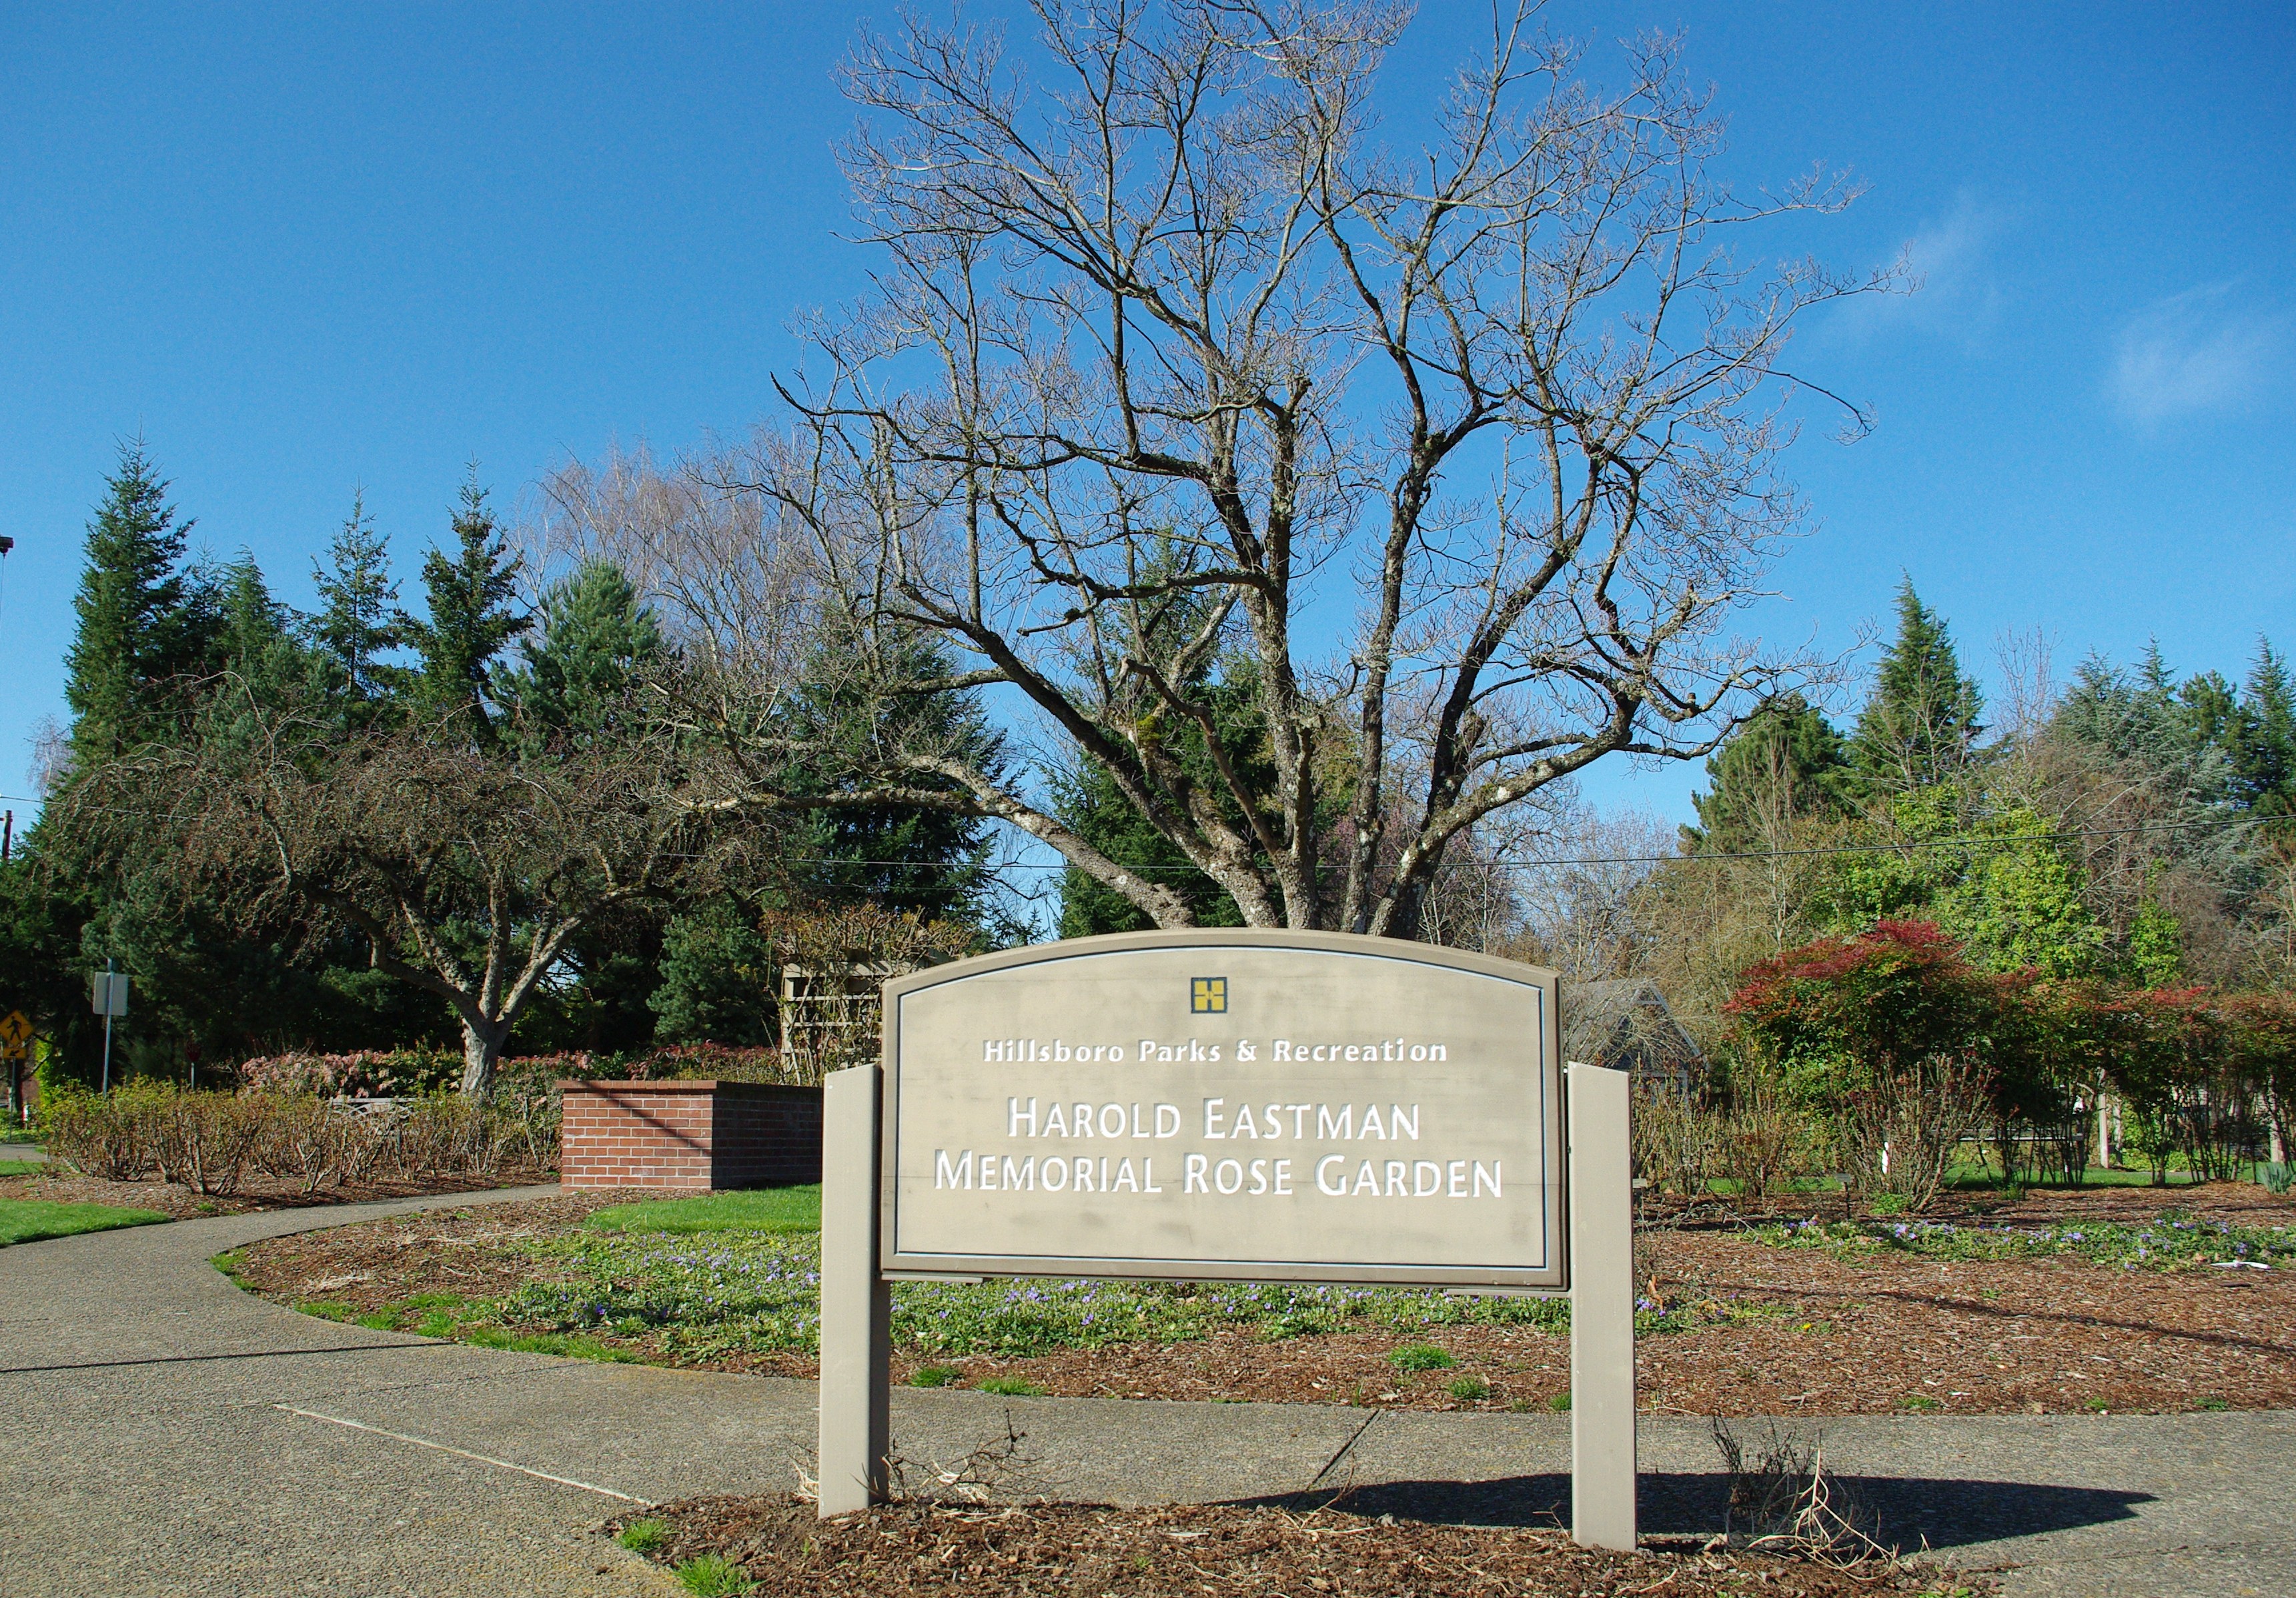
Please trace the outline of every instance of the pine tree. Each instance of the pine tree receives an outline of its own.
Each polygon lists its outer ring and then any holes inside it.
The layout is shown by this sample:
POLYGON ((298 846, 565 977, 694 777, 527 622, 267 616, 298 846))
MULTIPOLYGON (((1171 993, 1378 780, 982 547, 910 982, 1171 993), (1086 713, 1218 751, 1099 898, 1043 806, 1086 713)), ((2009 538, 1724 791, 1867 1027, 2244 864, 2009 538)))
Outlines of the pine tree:
POLYGON ((428 722, 461 721, 476 747, 491 750, 498 742, 488 703, 488 683, 496 661, 510 641, 528 630, 532 622, 511 607, 520 561, 509 551, 474 474, 461 491, 460 508, 451 522, 458 550, 454 559, 435 549, 426 557, 422 571, 429 616, 419 620, 402 611, 395 614, 398 629, 422 660, 415 697, 418 713, 428 722))
POLYGON ((363 493, 356 493, 350 513, 333 537, 325 569, 314 561, 314 579, 321 608, 304 623, 315 690, 333 707, 346 728, 359 730, 383 719, 390 703, 407 692, 411 673, 381 659, 404 641, 390 615, 398 589, 389 575, 387 541, 375 529, 364 506, 363 493))
POLYGON ((66 697, 73 715, 71 748, 74 764, 81 769, 166 733, 174 678, 196 668, 200 633, 180 567, 192 522, 176 523, 176 508, 165 502, 167 488, 139 440, 122 445, 118 471, 106 479, 108 491, 87 527, 86 564, 74 603, 78 626, 68 659, 66 697))
POLYGON ((1798 694, 1789 694, 1766 706, 1739 728, 1705 764, 1712 790, 1692 797, 1700 824, 1684 831, 1695 853, 1736 854, 1764 846, 1766 823, 1782 823, 1808 816, 1841 816, 1856 809, 1856 777, 1845 741, 1823 713, 1798 694))
POLYGON ((1877 669, 1875 684, 1852 737, 1852 753, 1857 770, 1871 787, 1882 793, 1905 792, 1957 776, 1965 768, 1980 726, 1982 698, 1975 681, 1962 675, 1954 644, 1944 621, 1919 600, 1908 578, 1898 594, 1898 632, 1877 669))

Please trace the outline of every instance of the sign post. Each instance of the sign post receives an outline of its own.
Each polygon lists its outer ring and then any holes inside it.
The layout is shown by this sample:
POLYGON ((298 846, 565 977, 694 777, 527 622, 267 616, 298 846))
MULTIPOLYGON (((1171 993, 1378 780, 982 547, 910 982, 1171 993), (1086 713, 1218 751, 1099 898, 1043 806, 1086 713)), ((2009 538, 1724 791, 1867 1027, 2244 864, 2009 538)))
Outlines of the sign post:
POLYGON ((1580 1545, 1631 1551, 1636 1546, 1637 1450, 1636 1400, 1634 1246, 1629 1123, 1629 1079, 1626 1072, 1573 1061, 1565 1067, 1570 1192, 1572 1464, 1573 1538, 1580 1545))
POLYGON ((879 1067, 863 1066, 831 1073, 824 1079, 817 1505, 822 1518, 853 1512, 885 1498, 890 1445, 890 1286, 878 1269, 879 1067))
POLYGON ((1593 1338, 1616 1338, 1615 1307, 1625 1305, 1624 1352, 1575 1340, 1574 1453, 1579 1540, 1633 1546, 1632 1254, 1622 1076, 1574 1066, 1570 1106, 1591 1118, 1566 1141, 1557 979, 1550 971, 1402 940, 1291 931, 1209 930, 1070 940, 935 967, 885 984, 882 1066, 835 1072, 825 1084, 818 1512, 828 1518, 882 1500, 887 1484, 890 1282, 903 1278, 1045 1276, 1329 1282, 1570 1294, 1593 1338), (1618 1213, 1582 1228, 1578 1181, 1587 1203, 1618 1213))
POLYGON ((108 956, 105 972, 91 977, 92 1010, 105 1018, 102 1074, 102 1090, 108 1094, 113 1017, 124 1017, 127 1012, 129 979, 127 975, 115 973, 112 969, 112 960, 108 956))
POLYGON ((24 1119, 24 1062, 29 1058, 34 1029, 30 1021, 20 1011, 14 1011, 0 1020, 0 1058, 8 1061, 9 1085, 9 1111, 20 1121, 24 1119))

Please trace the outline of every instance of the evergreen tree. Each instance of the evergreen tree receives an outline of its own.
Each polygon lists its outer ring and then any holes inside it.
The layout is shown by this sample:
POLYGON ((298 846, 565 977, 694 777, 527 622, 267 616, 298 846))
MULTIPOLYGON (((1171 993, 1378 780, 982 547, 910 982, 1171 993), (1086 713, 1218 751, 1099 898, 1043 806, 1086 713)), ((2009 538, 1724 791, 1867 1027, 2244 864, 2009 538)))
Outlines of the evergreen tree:
POLYGON ((67 659, 66 698, 73 715, 71 749, 74 764, 81 769, 168 733, 178 676, 197 668, 201 632, 180 567, 191 522, 176 523, 176 508, 166 502, 167 488, 139 440, 121 446, 118 471, 106 479, 107 493, 87 527, 86 563, 74 603, 78 627, 67 659))
MULTIPOLYGON (((1087 758, 1075 770, 1055 777, 1054 813, 1060 821, 1122 867, 1181 893, 1201 926, 1242 926, 1243 917, 1229 894, 1199 868, 1126 797, 1106 768, 1087 758)), ((1063 872, 1060 886, 1058 935, 1063 938, 1150 930, 1152 920, 1124 897, 1085 873, 1072 869, 1063 872)))
POLYGON ((383 658, 404 641, 390 615, 398 590, 389 573, 387 541, 375 529, 357 493, 349 514, 332 541, 326 568, 314 561, 313 573, 320 606, 304 623, 315 691, 335 709, 346 729, 361 730, 384 718, 389 705, 408 691, 411 675, 404 668, 385 663, 383 658))
POLYGON ((2255 811, 2281 816, 2296 813, 2296 703, 2284 662, 2274 651, 2268 641, 2259 640, 2257 656, 2250 672, 2231 750, 2234 766, 2243 799, 2255 811))
POLYGON ((244 550, 210 582, 204 583, 214 614, 209 644, 216 668, 237 674, 254 691, 268 697, 300 675, 300 657, 290 629, 292 611, 273 597, 252 554, 244 550))
POLYGON ((1765 825, 1811 816, 1840 817, 1856 810, 1856 776, 1846 742, 1822 712, 1798 694, 1789 694, 1766 706, 1739 728, 1705 764, 1711 791, 1692 797, 1700 824, 1684 830, 1694 853, 1733 854, 1760 848, 1766 841, 1765 825))
POLYGON ((1874 688, 1858 720, 1852 742, 1854 761, 1862 777, 1876 792, 1898 794, 1956 777, 1966 768, 1980 725, 1983 700, 1975 681, 1963 675, 1946 623, 1918 599, 1908 578, 1898 594, 1898 633, 1879 665, 1874 688))
MULTIPOLYGON (((812 809, 789 833, 786 889, 793 902, 832 905, 867 903, 939 920, 977 921, 988 911, 987 824, 978 818, 918 807, 812 809)), ((783 714, 791 737, 826 742, 840 751, 835 762, 866 770, 879 748, 939 749, 956 760, 994 771, 1001 765, 1000 737, 989 725, 976 694, 962 692, 887 701, 871 691, 869 673, 856 671, 849 627, 831 616, 783 714)), ((870 668, 905 682, 948 676, 953 668, 943 645, 927 635, 880 639, 890 656, 870 668)), ((837 774, 815 767, 791 771, 780 779, 784 791, 802 796, 833 787, 837 774)))
POLYGON ((554 586, 543 602, 538 636, 519 667, 494 672, 495 700, 521 722, 524 735, 567 733, 593 735, 607 731, 640 670, 661 659, 665 649, 659 622, 619 567, 604 560, 593 560, 554 586))
POLYGON ((510 553, 474 474, 461 491, 460 506, 451 523, 457 547, 455 557, 435 549, 426 557, 422 572, 429 615, 421 621, 402 611, 395 617, 403 638, 419 653, 422 665, 415 692, 417 713, 427 721, 460 720, 476 748, 491 751, 498 742, 487 692, 493 668, 503 650, 532 624, 511 605, 521 561, 510 553))
POLYGON ((778 1021, 774 953, 750 906, 727 894, 699 904, 670 920, 663 943, 659 981, 648 1002, 656 1017, 656 1037, 664 1043, 715 1042, 736 1045, 764 1045, 775 1041, 778 1021))

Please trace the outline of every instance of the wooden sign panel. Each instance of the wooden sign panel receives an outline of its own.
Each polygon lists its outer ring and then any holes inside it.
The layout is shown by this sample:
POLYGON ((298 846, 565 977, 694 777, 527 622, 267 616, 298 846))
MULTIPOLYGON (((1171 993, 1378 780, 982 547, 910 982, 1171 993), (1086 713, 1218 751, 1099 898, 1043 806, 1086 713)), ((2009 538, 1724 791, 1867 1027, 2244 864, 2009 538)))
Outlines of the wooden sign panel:
POLYGON ((1067 941, 946 965, 890 982, 885 989, 880 1264, 887 1274, 1117 1276, 1565 1288, 1562 1114, 1555 975, 1510 962, 1395 940, 1283 931, 1202 930, 1067 941))

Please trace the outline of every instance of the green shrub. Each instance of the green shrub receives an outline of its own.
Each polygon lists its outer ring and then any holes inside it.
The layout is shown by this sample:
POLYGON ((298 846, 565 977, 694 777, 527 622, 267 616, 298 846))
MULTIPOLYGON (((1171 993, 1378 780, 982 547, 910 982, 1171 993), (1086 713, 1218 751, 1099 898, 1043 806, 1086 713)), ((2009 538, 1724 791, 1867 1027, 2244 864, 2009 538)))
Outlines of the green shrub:
POLYGON ((1388 1356, 1389 1362, 1399 1370, 1409 1373, 1419 1373, 1455 1367, 1456 1361, 1453 1356, 1439 1347, 1425 1344, 1400 1346, 1388 1356))
POLYGON ((910 1385, 923 1389, 935 1389, 947 1386, 958 1379, 962 1373, 957 1368, 944 1364, 925 1364, 917 1368, 910 1376, 910 1385))
POLYGON ((2275 1162, 2263 1165, 2260 1175, 2262 1183, 2269 1192, 2276 1195, 2285 1195, 2290 1192, 2292 1180, 2296 1180, 2296 1167, 2285 1162, 2275 1162))
POLYGON ((1551 1410, 1559 1413, 1569 1412, 1572 1406, 1572 1394, 1567 1389, 1552 1396, 1547 1401, 1547 1407, 1551 1410))
POLYGON ((1489 1389, 1487 1383, 1479 1378, 1472 1376, 1463 1376, 1450 1382, 1447 1389, 1454 1398, 1465 1402, 1480 1401, 1488 1397, 1489 1389))

